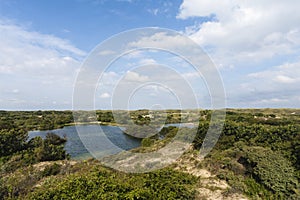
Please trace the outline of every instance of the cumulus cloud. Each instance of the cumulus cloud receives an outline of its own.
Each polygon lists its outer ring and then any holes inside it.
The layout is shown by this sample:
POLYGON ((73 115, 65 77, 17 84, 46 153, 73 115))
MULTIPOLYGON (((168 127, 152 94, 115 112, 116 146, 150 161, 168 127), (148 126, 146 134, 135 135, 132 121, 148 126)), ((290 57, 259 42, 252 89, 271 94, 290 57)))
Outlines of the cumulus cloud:
POLYGON ((9 90, 13 92, 9 93, 1 93, 0 97, 2 100, 2 108, 11 109, 50 109, 71 108, 70 103, 66 104, 65 102, 71 102, 73 84, 81 61, 86 54, 85 52, 79 49, 66 40, 49 34, 44 34, 30 30, 30 28, 19 25, 11 21, 0 19, 0 30, 1 34, 0 41, 0 73, 1 77, 0 84, 0 91, 9 90), (11 98, 15 94, 19 94, 18 99, 11 98), (55 100, 56 104, 52 104, 55 100))
POLYGON ((174 49, 179 47, 178 45, 180 44, 180 47, 186 46, 188 46, 191 44, 187 40, 185 36, 177 35, 171 35, 166 32, 158 32, 154 34, 152 34, 152 35, 140 38, 138 41, 128 44, 128 46, 137 48, 154 47, 164 49, 170 50, 168 49, 174 49))
POLYGON ((300 32, 299 28, 300 14, 298 10, 300 6, 300 2, 292 0, 285 1, 275 0, 258 1, 258 0, 249 1, 227 0, 222 1, 210 0, 184 0, 181 6, 177 17, 181 19, 185 19, 193 17, 210 17, 210 20, 187 28, 186 33, 193 39, 200 44, 207 47, 216 62, 227 66, 232 65, 238 65, 244 62, 253 60, 260 61, 264 59, 271 58, 277 55, 296 54, 300 44, 299 40, 300 32))
POLYGON ((296 79, 292 78, 288 76, 281 75, 277 75, 275 78, 276 81, 280 83, 294 83, 298 80, 296 79))
POLYGON ((260 106, 265 107, 299 107, 300 92, 300 62, 295 62, 293 63, 288 63, 277 66, 272 67, 268 69, 249 74, 245 77, 243 77, 243 82, 236 83, 231 87, 227 87, 228 101, 233 105, 237 107, 256 107, 260 106))
POLYGON ((136 72, 130 71, 128 71, 125 75, 125 80, 127 81, 140 82, 144 82, 149 80, 149 77, 144 75, 141 75, 136 72))
POLYGON ((12 93, 17 94, 19 93, 19 90, 18 89, 14 89, 13 88, 12 93))
POLYGON ((100 80, 100 86, 110 86, 115 84, 120 77, 120 75, 115 72, 111 71, 107 72, 104 72, 100 80))
POLYGON ((112 96, 108 93, 102 93, 100 96, 100 98, 108 98, 112 96))
POLYGON ((66 40, 54 36, 27 30, 26 28, 9 22, 0 20, 0 30, 1 34, 0 41, 1 44, 0 49, 0 73, 21 73, 42 74, 46 75, 67 73, 79 65, 78 59, 81 59, 86 53, 75 47, 66 40))
POLYGON ((186 72, 188 73, 183 73, 182 76, 187 79, 200 78, 201 76, 202 75, 197 72, 186 72))
POLYGON ((138 61, 139 65, 146 65, 153 64, 157 64, 156 60, 155 60, 151 58, 144 58, 140 60, 139 59, 139 63, 138 61))
POLYGON ((213 0, 184 0, 181 5, 177 17, 180 20, 193 19, 200 22, 185 28, 185 34, 204 47, 221 71, 225 84, 228 101, 229 106, 240 107, 299 107, 300 75, 299 48, 300 50, 300 31, 299 27, 300 15, 298 9, 300 6, 300 1, 290 0, 286 1, 274 0, 259 1, 257 0, 250 1, 228 0, 221 1, 213 0))
POLYGON ((273 86, 277 85, 286 84, 294 85, 298 87, 300 92, 300 62, 296 62, 294 63, 288 63, 278 66, 276 66, 268 70, 258 72, 249 74, 248 76, 254 78, 262 80, 264 80, 264 82, 270 82, 273 86))

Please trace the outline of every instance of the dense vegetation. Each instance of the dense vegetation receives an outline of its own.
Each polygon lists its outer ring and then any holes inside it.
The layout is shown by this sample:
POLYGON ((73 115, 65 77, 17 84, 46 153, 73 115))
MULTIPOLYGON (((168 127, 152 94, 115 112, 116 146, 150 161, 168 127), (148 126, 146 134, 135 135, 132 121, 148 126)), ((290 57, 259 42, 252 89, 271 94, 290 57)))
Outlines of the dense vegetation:
MULTIPOLYGON (((50 132, 45 139, 38 137, 28 141, 27 131, 32 130, 49 130, 62 127, 73 123, 73 117, 71 111, 32 111, 16 112, 0 111, 0 199, 117 199, 194 199, 198 180, 193 176, 173 169, 173 167, 145 174, 129 174, 118 172, 102 166, 99 162, 93 160, 78 162, 68 161, 69 157, 63 149, 66 138, 61 138, 50 132)), ((228 109, 226 117, 226 121, 221 135, 215 147, 205 158, 199 167, 204 167, 208 169, 220 179, 226 180, 230 187, 224 195, 229 195, 233 193, 242 193, 253 199, 299 199, 300 195, 299 185, 300 175, 300 111, 289 109, 258 109, 248 110, 228 109)), ((143 139, 142 146, 134 151, 139 152, 145 152, 157 150, 172 140, 178 131, 178 127, 166 127, 159 134, 143 139)), ((199 112, 193 111, 196 117, 200 115, 199 127, 195 128, 197 132, 193 145, 194 150, 200 149, 210 123, 211 110, 203 110, 199 112)), ((88 112, 79 119, 83 122, 99 121, 107 123, 115 123, 111 111, 96 111, 97 119, 90 119, 88 112)), ((152 120, 147 110, 131 111, 130 116, 136 124, 148 124, 152 120)), ((190 121, 179 110, 167 111, 166 119, 166 123, 176 123, 182 121, 190 121)), ((185 138, 190 130, 186 128, 180 137, 185 138)), ((212 128, 218 128, 217 124, 212 128)))
MULTIPOLYGON (((202 164, 221 179, 227 180, 231 187, 227 192, 227 196, 231 193, 243 193, 254 199, 298 199, 300 196, 299 184, 300 176, 300 167, 299 163, 300 153, 300 112, 287 109, 267 109, 265 110, 227 110, 226 120, 220 137, 214 149, 207 155, 202 164)), ((163 141, 154 136, 142 140, 142 147, 135 151, 146 152, 156 150, 165 145, 178 131, 178 127, 169 127, 164 129, 159 133, 165 137, 163 141)), ((194 149, 200 150, 202 144, 210 124, 210 111, 201 111, 201 117, 197 131, 197 135, 193 143, 194 149)), ((217 130, 219 125, 217 122, 212 128, 217 130)))
POLYGON ((20 129, 28 131, 29 130, 50 130, 58 128, 61 128, 66 124, 73 122, 73 116, 71 111, 0 111, 0 130, 7 129, 11 130, 11 129, 15 128, 16 129, 20 129))
MULTIPOLYGON (((242 192, 255 199, 259 198, 266 199, 296 199, 300 196, 299 183, 300 175, 299 159, 300 153, 299 148, 300 126, 299 122, 300 118, 299 111, 295 112, 291 110, 265 110, 261 111, 255 110, 250 111, 248 110, 235 110, 227 112, 227 119, 221 135, 214 149, 206 158, 204 162, 209 169, 218 175, 218 177, 226 180, 232 187, 230 192, 242 192)), ((194 148, 199 149, 202 143, 208 127, 208 121, 200 121, 197 138, 194 142, 194 148)))
MULTIPOLYGON (((162 170, 151 173, 141 174, 126 174, 104 168, 94 163, 94 167, 83 172, 76 172, 69 176, 61 176, 56 179, 48 178, 45 184, 26 197, 29 199, 107 199, 156 199, 192 199, 194 195, 194 191, 193 186, 196 181, 195 177, 188 175, 182 175, 182 173, 167 169, 162 170)), ((85 168, 87 166, 81 166, 81 168, 85 168)))
MULTIPOLYGON (((64 144, 67 140, 49 132, 44 140, 39 136, 28 141, 28 130, 50 130, 62 127, 66 125, 72 125, 73 119, 72 112, 68 111, 4 111, 0 111, 0 165, 1 169, 0 176, 0 199, 59 199, 63 198, 86 199, 173 199, 189 199, 193 198, 195 192, 194 187, 196 181, 195 177, 170 169, 166 169, 151 173, 134 175, 130 174, 121 173, 102 167, 98 162, 93 161, 78 163, 73 166, 70 161, 65 161, 69 158, 64 149, 64 144), (59 161, 52 164, 44 161, 59 161), (35 186, 42 183, 40 187, 35 186), (66 160, 62 162, 58 160, 66 160)), ((111 111, 97 111, 97 120, 103 122, 114 123, 111 111)), ((82 112, 78 120, 87 123, 95 121, 90 118, 90 112, 82 112)), ((143 111, 133 112, 132 119, 139 119, 143 111)))

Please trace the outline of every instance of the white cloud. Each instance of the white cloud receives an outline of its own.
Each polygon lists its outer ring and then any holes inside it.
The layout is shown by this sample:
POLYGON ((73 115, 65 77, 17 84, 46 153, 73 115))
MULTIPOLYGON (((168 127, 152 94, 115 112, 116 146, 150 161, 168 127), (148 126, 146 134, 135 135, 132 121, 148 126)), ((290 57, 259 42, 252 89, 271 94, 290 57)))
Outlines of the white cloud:
POLYGON ((160 3, 159 7, 148 9, 147 8, 147 12, 156 16, 160 14, 164 14, 164 17, 171 17, 171 15, 167 13, 171 12, 170 11, 170 8, 174 7, 173 6, 173 5, 172 1, 158 1, 159 5, 160 3))
POLYGON ((226 89, 229 105, 237 107, 299 107, 300 75, 300 62, 295 62, 293 63, 287 63, 282 65, 271 67, 269 69, 260 71, 255 73, 250 73, 245 77, 241 77, 243 82, 233 83, 233 86, 227 85, 227 91, 226 89))
POLYGON ((170 50, 168 49, 178 48, 180 43, 180 47, 187 46, 191 45, 190 44, 187 40, 185 36, 177 35, 169 35, 168 33, 164 32, 158 32, 154 34, 149 36, 140 38, 138 41, 130 43, 129 45, 130 47, 141 48, 150 47, 154 47, 170 50))
POLYGON ((158 14, 159 10, 158 8, 154 9, 147 9, 148 12, 156 16, 158 14))
POLYGON ((192 17, 212 17, 212 20, 187 28, 186 33, 194 40, 200 44, 207 47, 216 63, 224 66, 235 65, 239 65, 246 62, 260 61, 266 59, 272 58, 277 55, 298 54, 297 50, 300 45, 300 33, 299 29, 300 13, 298 9, 300 6, 300 1, 288 0, 289 1, 273 0, 260 1, 258 0, 247 1, 229 0, 220 1, 214 0, 184 0, 181 6, 177 17, 181 19, 186 19, 192 17))
POLYGON ((270 82, 273 86, 278 85, 286 84, 295 85, 299 85, 299 90, 300 88, 300 62, 297 62, 293 63, 289 63, 274 67, 268 70, 258 72, 247 75, 251 78, 255 78, 257 80, 263 80, 265 84, 266 83, 270 82))
POLYGON ((202 77, 200 76, 202 75, 197 72, 186 72, 188 73, 183 73, 182 76, 187 79, 198 78, 202 77))
POLYGON ((166 87, 164 87, 160 85, 151 84, 147 85, 143 88, 149 91, 146 91, 150 93, 150 92, 158 94, 161 92, 170 92, 171 89, 165 86, 166 87))
POLYGON ((299 27, 300 15, 299 9, 300 5, 300 1, 292 0, 283 1, 279 0, 267 0, 263 1, 255 0, 250 1, 228 0, 219 1, 215 0, 184 0, 180 7, 177 18, 184 20, 190 18, 195 20, 199 19, 199 23, 185 28, 185 34, 202 46, 207 51, 214 62, 221 68, 228 98, 228 105, 238 107, 299 107, 300 75, 300 64, 299 60, 300 40, 300 29, 299 27))
POLYGON ((258 101, 258 103, 265 103, 269 104, 276 103, 288 102, 290 100, 287 99, 273 98, 269 99, 263 99, 258 101))
POLYGON ((131 59, 144 57, 144 52, 140 50, 134 50, 136 51, 132 51, 125 55, 123 57, 127 59, 131 59))
POLYGON ((138 64, 139 62, 139 65, 144 65, 157 64, 156 60, 149 58, 144 58, 140 60, 139 60, 138 64))
POLYGON ((62 32, 65 33, 70 33, 71 31, 67 29, 62 29, 62 32))
POLYGON ((75 47, 67 41, 57 37, 27 30, 26 28, 13 24, 10 22, 0 20, 0 30, 1 34, 0 41, 1 44, 0 49, 0 73, 8 73, 12 74, 15 73, 47 75, 52 74, 66 74, 72 72, 73 68, 79 66, 79 61, 86 53, 75 47))
POLYGON ((100 96, 100 98, 110 98, 112 96, 108 93, 102 93, 100 96))
POLYGON ((112 85, 117 82, 117 81, 120 77, 116 72, 110 71, 111 72, 107 72, 103 73, 103 74, 100 80, 100 85, 112 85))
POLYGON ((86 54, 85 52, 77 48, 68 41, 55 36, 32 31, 27 28, 10 21, 0 20, 0 30, 1 34, 0 41, 0 76, 1 74, 0 87, 1 91, 7 90, 12 92, 6 93, 0 93, 0 97, 3 101, 2 108, 7 109, 67 109, 71 108, 71 104, 66 105, 64 102, 71 102, 73 88, 73 84, 81 61, 86 54), (44 96, 50 96, 51 98, 45 100, 44 96), (18 99, 14 98, 18 93, 18 99), (56 102, 55 106, 52 102, 56 102))
POLYGON ((277 75, 279 76, 276 76, 274 80, 280 83, 295 83, 297 80, 288 76, 281 75, 277 75))
POLYGON ((12 93, 17 94, 19 93, 19 90, 18 89, 14 89, 13 88, 12 93))
POLYGON ((147 76, 141 75, 136 72, 128 71, 127 72, 125 75, 125 78, 123 78, 127 81, 140 82, 144 82, 149 80, 149 77, 147 76))
POLYGON ((213 0, 204 0, 200 1, 196 0, 184 0, 180 7, 180 12, 178 16, 177 17, 182 19, 186 19, 190 17, 203 17, 208 16, 214 13, 222 13, 223 16, 225 11, 229 9, 233 6, 232 3, 234 1, 228 0, 221 1, 213 0))

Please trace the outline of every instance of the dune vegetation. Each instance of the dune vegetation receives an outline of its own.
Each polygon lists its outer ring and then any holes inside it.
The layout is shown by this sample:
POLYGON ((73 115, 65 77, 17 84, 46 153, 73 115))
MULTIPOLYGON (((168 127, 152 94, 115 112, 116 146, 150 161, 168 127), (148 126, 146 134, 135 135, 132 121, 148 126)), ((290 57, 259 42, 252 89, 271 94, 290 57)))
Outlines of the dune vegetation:
MULTIPOLYGON (((211 110, 184 111, 172 110, 167 112, 166 123, 188 122, 182 113, 191 112, 193 117, 199 117, 199 126, 195 126, 196 136, 193 142, 185 153, 173 163, 166 168, 146 173, 126 173, 104 166, 101 162, 94 159, 82 160, 73 160, 64 150, 65 139, 50 132, 45 139, 38 137, 28 140, 28 130, 50 130, 63 127, 73 122, 72 111, 0 111, 0 199, 299 199, 300 193, 299 187, 300 171, 300 110, 294 109, 226 109, 226 120, 220 137, 212 151, 204 158, 199 158, 199 152, 210 123, 211 110)), ((171 142, 178 132, 178 127, 170 126, 162 129, 159 134, 143 139, 140 147, 130 151, 142 153, 156 151, 171 142)), ((80 120, 85 123, 96 122, 115 123, 111 111, 96 111, 97 119, 90 119, 88 114, 80 120)), ((151 119, 147 110, 131 111, 131 119, 138 125, 148 124, 151 119)), ((181 133, 188 134, 191 128, 185 128, 181 133)), ((178 138, 186 136, 182 135, 178 138)))

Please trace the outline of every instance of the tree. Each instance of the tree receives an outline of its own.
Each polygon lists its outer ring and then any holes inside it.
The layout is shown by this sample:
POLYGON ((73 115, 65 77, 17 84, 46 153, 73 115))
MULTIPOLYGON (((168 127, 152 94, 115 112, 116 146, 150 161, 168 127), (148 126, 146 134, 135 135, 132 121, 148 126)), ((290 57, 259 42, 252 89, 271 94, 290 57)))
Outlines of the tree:
POLYGON ((28 136, 26 131, 22 130, 17 130, 13 129, 11 130, 0 130, 0 157, 11 155, 15 153, 24 149, 26 142, 28 136))
POLYGON ((45 161, 62 160, 68 158, 68 154, 67 156, 65 149, 64 151, 64 145, 66 141, 66 139, 62 138, 57 135, 53 133, 49 133, 46 135, 46 139, 43 141, 42 146, 36 149, 37 156, 39 161, 45 161))

